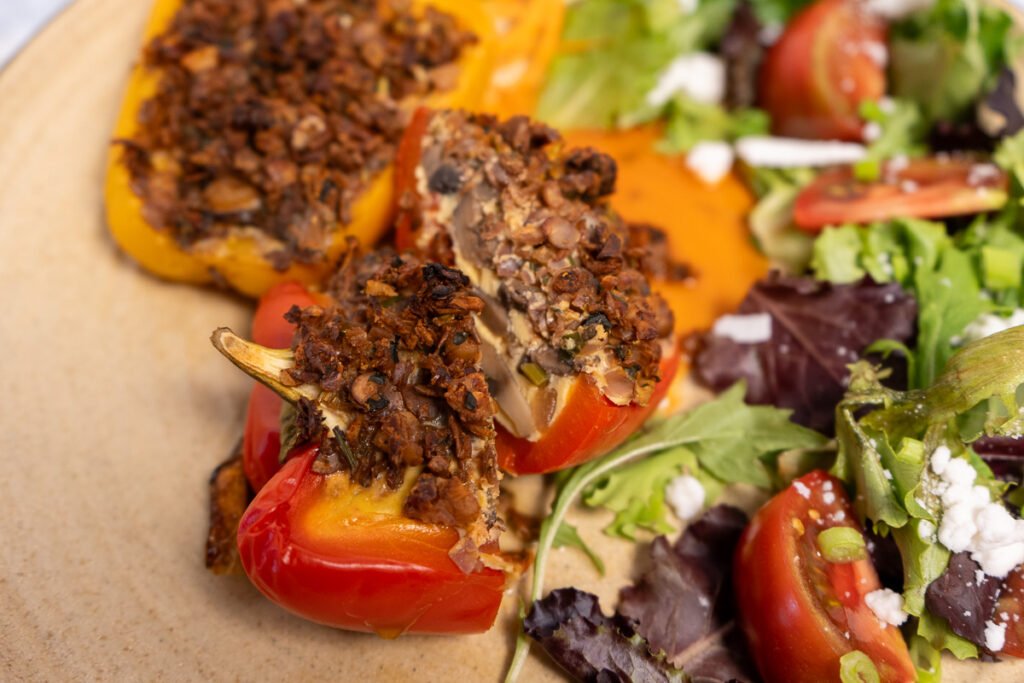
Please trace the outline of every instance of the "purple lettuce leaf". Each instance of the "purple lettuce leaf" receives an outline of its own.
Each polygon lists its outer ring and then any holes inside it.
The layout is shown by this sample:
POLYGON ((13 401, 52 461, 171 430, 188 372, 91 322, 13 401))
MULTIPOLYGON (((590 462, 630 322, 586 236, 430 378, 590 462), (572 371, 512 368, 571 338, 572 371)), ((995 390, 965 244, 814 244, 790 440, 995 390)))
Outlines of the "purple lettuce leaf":
POLYGON ((992 618, 1001 587, 1001 580, 984 575, 979 564, 973 560, 967 552, 952 554, 945 573, 928 586, 925 596, 926 607, 933 614, 946 620, 954 633, 985 649, 985 623, 992 618))
POLYGON ((577 680, 668 680, 694 680, 708 683, 758 680, 736 622, 731 586, 732 555, 747 518, 739 509, 721 505, 709 509, 700 519, 690 525, 674 545, 662 536, 652 544, 648 568, 636 584, 621 590, 619 610, 613 617, 604 616, 594 596, 574 589, 560 589, 535 602, 523 625, 527 634, 542 645, 549 655, 577 680))
POLYGON ((848 375, 847 365, 857 360, 872 343, 885 338, 906 344, 914 334, 917 309, 915 300, 895 283, 877 284, 867 278, 854 284, 836 285, 807 278, 773 273, 754 284, 737 311, 739 315, 768 314, 771 319, 771 337, 764 342, 742 343, 729 337, 710 333, 705 336, 694 362, 696 380, 718 393, 742 379, 747 383, 746 399, 749 403, 772 405, 793 410, 792 421, 825 433, 833 433, 835 406, 843 396, 848 375))
POLYGON ((683 682, 688 680, 685 674, 671 666, 662 655, 651 652, 646 642, 632 631, 631 625, 626 621, 604 615, 595 595, 572 588, 552 590, 545 598, 534 602, 523 624, 525 633, 539 643, 552 659, 556 662, 575 680, 614 683, 628 683, 632 681, 683 682))
POLYGON ((987 436, 978 439, 971 444, 972 448, 991 469, 997 478, 1019 484, 1024 483, 1024 438, 1004 436, 987 436))

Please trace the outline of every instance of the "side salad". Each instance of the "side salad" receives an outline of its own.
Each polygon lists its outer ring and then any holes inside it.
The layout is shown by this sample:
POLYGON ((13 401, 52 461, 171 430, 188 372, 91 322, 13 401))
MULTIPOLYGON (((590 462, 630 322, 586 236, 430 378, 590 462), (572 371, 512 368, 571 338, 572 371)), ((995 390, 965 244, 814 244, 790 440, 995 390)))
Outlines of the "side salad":
POLYGON ((1024 657, 1024 521, 1021 516, 1024 451, 1024 215, 1024 123, 1017 92, 1018 29, 1007 10, 972 0, 696 0, 692 2, 581 0, 567 10, 560 51, 539 101, 538 116, 559 127, 614 127, 660 122, 664 152, 685 154, 686 163, 711 184, 733 169, 744 177, 758 201, 749 215, 752 238, 778 269, 754 285, 738 310, 722 317, 693 344, 692 376, 719 396, 687 412, 659 418, 615 452, 560 475, 551 512, 542 524, 523 627, 507 680, 515 680, 532 641, 579 680, 940 681, 942 651, 961 659, 1024 657), (622 591, 614 616, 607 616, 593 595, 565 586, 547 594, 545 567, 553 547, 571 544, 595 556, 565 515, 577 503, 615 513, 605 533, 630 540, 671 533, 692 518, 679 540, 655 537, 646 573, 622 591), (717 499, 729 485, 756 487, 773 497, 750 518, 717 499))

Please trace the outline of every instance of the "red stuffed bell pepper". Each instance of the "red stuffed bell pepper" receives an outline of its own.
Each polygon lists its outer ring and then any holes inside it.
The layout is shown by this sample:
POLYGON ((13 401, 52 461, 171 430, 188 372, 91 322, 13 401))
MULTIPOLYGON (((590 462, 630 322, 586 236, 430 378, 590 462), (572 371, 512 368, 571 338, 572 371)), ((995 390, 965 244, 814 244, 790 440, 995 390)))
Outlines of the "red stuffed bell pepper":
POLYGON ((549 472, 582 463, 617 446, 643 423, 661 400, 678 365, 678 353, 672 337, 673 317, 665 301, 650 289, 644 266, 646 250, 632 243, 630 228, 606 204, 615 182, 615 160, 591 149, 563 150, 557 132, 520 116, 500 123, 492 116, 420 109, 408 127, 396 157, 396 192, 401 210, 397 237, 399 248, 410 248, 465 271, 486 305, 476 324, 483 346, 483 365, 499 408, 498 450, 500 467, 512 473, 549 472))
POLYGON ((495 511, 499 479, 494 442, 493 407, 480 366, 480 347, 472 317, 484 306, 460 272, 384 251, 360 261, 351 256, 326 287, 332 305, 293 310, 286 319, 297 328, 293 349, 269 349, 243 340, 224 328, 214 334, 214 344, 242 369, 259 379, 296 408, 281 436, 300 448, 258 493, 239 524, 238 544, 243 567, 253 582, 268 598, 296 614, 332 626, 393 636, 403 633, 463 633, 485 631, 494 621, 506 581, 507 564, 496 547, 500 523, 495 511))

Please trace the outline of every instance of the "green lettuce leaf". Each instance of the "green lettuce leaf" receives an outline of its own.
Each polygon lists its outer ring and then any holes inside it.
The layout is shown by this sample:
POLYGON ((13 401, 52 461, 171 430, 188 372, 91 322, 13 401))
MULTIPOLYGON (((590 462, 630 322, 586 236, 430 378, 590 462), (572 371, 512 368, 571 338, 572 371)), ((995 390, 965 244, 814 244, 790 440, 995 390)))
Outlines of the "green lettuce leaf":
MULTIPOLYGON (((872 523, 878 532, 892 534, 902 558, 904 581, 904 600, 906 612, 921 618, 921 634, 935 649, 948 649, 960 657, 977 655, 975 646, 950 632, 945 622, 928 613, 924 601, 928 586, 945 573, 951 553, 935 539, 935 531, 941 516, 941 503, 933 485, 929 485, 928 455, 941 443, 949 447, 955 457, 965 458, 977 471, 976 483, 990 488, 994 500, 999 500, 1005 488, 962 438, 961 418, 996 400, 1004 403, 1003 423, 1015 419, 1017 403, 1016 393, 1024 383, 1024 327, 1018 327, 972 342, 951 356, 945 369, 928 389, 902 392, 886 388, 878 371, 864 360, 851 366, 850 388, 837 410, 838 458, 832 471, 856 488, 855 508, 862 519, 872 523)), ((985 430, 974 437, 1000 427, 998 420, 985 420, 985 430)))
POLYGON ((814 238, 805 231, 796 228, 793 222, 793 205, 801 189, 814 178, 815 172, 810 168, 776 169, 745 167, 744 172, 748 184, 759 199, 748 216, 749 227, 758 247, 773 263, 781 266, 789 273, 798 274, 803 272, 811 258, 814 238))
POLYGON ((862 103, 859 110, 861 117, 867 124, 877 127, 877 136, 868 144, 866 157, 854 166, 855 174, 859 179, 867 181, 877 180, 881 176, 882 162, 897 156, 917 156, 926 153, 924 142, 927 129, 920 107, 914 102, 901 99, 891 99, 885 104, 868 99, 862 103))
MULTIPOLYGON (((841 226, 825 229, 814 243, 811 267, 817 278, 837 283, 853 282, 868 274, 877 282, 897 282, 913 293, 918 303, 918 339, 911 365, 910 386, 917 388, 930 386, 955 350, 955 344, 965 327, 982 313, 991 310, 993 297, 998 297, 1001 290, 989 289, 982 295, 985 284, 1000 281, 991 276, 986 277, 985 250, 1019 254, 1024 264, 1024 241, 1004 228, 979 222, 968 237, 956 241, 948 236, 944 224, 917 219, 900 219, 866 226, 841 226)), ((1010 282, 1014 297, 1020 289, 1005 271, 1008 258, 1002 257, 1000 264, 1002 281, 1010 282)))
POLYGON ((896 23, 890 28, 890 63, 891 91, 895 97, 908 99, 917 103, 928 121, 963 119, 971 113, 974 105, 993 88, 1002 68, 1011 62, 1018 48, 1012 34, 1013 21, 1007 12, 993 5, 975 0, 937 0, 930 9, 912 14, 904 20, 896 23))
POLYGON ((646 101, 646 95, 655 85, 661 72, 679 55, 704 49, 720 38, 731 16, 737 0, 700 0, 694 12, 686 13, 676 0, 580 0, 567 7, 561 50, 552 63, 537 105, 536 117, 557 128, 610 128, 653 120, 662 114, 662 108, 652 108, 646 101))
POLYGON ((559 526, 554 535, 553 547, 572 547, 578 549, 586 555, 600 575, 604 577, 605 571, 605 566, 602 559, 582 538, 579 534, 577 529, 572 525, 566 523, 559 526))

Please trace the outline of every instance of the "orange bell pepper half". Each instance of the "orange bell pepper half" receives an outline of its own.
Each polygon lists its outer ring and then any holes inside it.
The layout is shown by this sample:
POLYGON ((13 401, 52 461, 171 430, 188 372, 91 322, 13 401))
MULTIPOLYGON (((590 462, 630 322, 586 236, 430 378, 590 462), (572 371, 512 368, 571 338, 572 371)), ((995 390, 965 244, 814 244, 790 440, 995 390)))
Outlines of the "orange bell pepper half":
MULTIPOLYGON (((258 238, 237 230, 223 239, 206 240, 191 247, 181 247, 170 233, 150 224, 143 215, 143 199, 133 191, 123 145, 113 144, 109 152, 104 193, 108 226, 117 244, 143 267, 154 274, 170 280, 199 284, 222 282, 245 296, 257 297, 277 283, 291 281, 314 283, 322 279, 345 248, 347 237, 351 236, 364 246, 372 246, 389 227, 394 207, 392 170, 390 166, 371 180, 351 206, 349 223, 333 228, 322 259, 313 264, 293 263, 283 270, 275 270, 258 238)), ((489 80, 492 66, 492 22, 477 3, 454 0, 414 0, 412 10, 421 12, 427 5, 455 17, 459 25, 476 36, 477 42, 465 47, 458 60, 458 80, 451 89, 401 104, 410 108, 424 103, 438 107, 476 107, 489 80)), ((159 70, 150 69, 140 60, 132 70, 113 135, 114 140, 132 140, 140 129, 138 118, 141 106, 157 92, 161 77, 159 70)), ((167 31, 183 0, 156 0, 144 34, 145 44, 167 31)))

